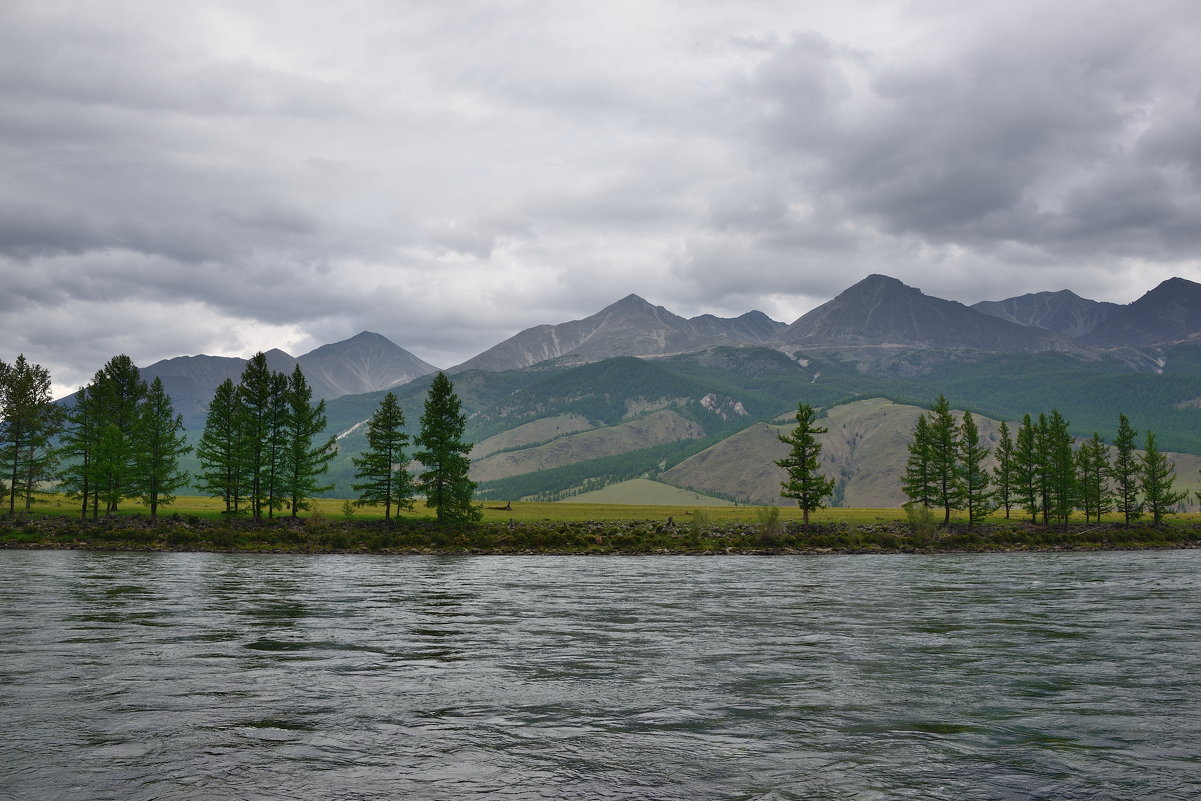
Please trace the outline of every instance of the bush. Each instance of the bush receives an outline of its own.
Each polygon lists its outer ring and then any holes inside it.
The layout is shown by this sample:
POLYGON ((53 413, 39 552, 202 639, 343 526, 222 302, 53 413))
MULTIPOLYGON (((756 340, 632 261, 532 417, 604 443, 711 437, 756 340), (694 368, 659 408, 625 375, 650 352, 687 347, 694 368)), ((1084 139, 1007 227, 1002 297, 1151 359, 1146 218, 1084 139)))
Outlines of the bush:
POLYGON ((932 511, 928 507, 911 502, 903 505, 911 531, 916 538, 924 542, 934 538, 937 533, 937 525, 932 511))
POLYGON ((756 513, 756 525, 759 541, 766 544, 773 544, 780 538, 784 530, 780 517, 780 511, 778 507, 773 506, 769 507, 760 507, 756 513))

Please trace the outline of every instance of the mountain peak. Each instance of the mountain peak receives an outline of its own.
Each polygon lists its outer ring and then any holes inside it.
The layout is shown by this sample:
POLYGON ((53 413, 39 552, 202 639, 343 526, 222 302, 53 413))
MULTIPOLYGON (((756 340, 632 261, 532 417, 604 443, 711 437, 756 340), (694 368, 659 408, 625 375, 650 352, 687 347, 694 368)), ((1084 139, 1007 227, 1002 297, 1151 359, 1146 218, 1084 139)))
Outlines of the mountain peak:
POLYGON ((1174 277, 1164 281, 1129 305, 1120 307, 1105 322, 1089 334, 1088 341, 1092 344, 1111 347, 1161 345, 1201 339, 1201 284, 1179 277, 1174 277))

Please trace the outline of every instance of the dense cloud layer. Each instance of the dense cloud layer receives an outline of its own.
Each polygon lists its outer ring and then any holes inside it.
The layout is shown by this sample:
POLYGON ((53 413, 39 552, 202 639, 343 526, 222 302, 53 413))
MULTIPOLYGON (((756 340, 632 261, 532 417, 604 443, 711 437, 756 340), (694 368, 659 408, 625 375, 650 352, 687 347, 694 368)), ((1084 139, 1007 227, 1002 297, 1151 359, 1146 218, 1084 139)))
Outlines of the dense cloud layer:
POLYGON ((38 1, 7 4, 0 37, 0 359, 22 352, 51 368, 59 388, 76 386, 117 351, 143 364, 182 353, 239 354, 275 346, 298 352, 366 330, 378 331, 432 363, 448 367, 531 325, 582 317, 633 291, 682 314, 736 315, 755 307, 787 322, 871 272, 884 272, 936 295, 972 302, 1061 287, 1095 299, 1128 302, 1169 275, 1201 278, 1201 55, 1191 38, 1201 27, 1201 6, 1190 0, 1154 3, 752 2, 497 3, 80 3, 38 1))

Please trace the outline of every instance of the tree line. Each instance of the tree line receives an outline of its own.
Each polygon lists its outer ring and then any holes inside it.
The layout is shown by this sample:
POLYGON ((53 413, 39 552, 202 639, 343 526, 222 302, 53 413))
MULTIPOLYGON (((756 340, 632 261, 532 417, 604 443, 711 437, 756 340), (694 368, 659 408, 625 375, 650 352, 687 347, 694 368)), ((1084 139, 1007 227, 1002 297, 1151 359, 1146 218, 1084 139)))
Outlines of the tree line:
POLYGON ((1158 448, 1154 434, 1148 430, 1141 453, 1137 449, 1137 432, 1123 413, 1119 415, 1117 434, 1111 447, 1097 432, 1078 444, 1068 432, 1070 424, 1056 408, 1037 417, 1025 414, 1014 435, 1002 420, 995 451, 984 444, 971 413, 966 412, 956 421, 944 396, 940 396, 928 414, 920 414, 909 444, 903 489, 911 505, 926 510, 941 509, 948 524, 952 510, 967 512, 969 525, 1001 508, 1008 519, 1014 509, 1022 509, 1034 522, 1066 524, 1074 511, 1083 511, 1086 522, 1099 521, 1105 513, 1119 513, 1127 526, 1147 512, 1156 527, 1188 494, 1174 489, 1175 467, 1158 448), (987 467, 991 455, 994 467, 987 467))
MULTIPOLYGON (((65 407, 53 402, 49 371, 21 355, 10 365, 0 360, 0 483, 10 516, 17 512, 19 499, 27 512, 37 487, 52 483, 80 503, 80 518, 114 515, 123 501, 135 498, 148 507, 152 520, 192 478, 180 466, 181 457, 192 451, 183 432, 183 422, 158 376, 148 384, 127 355, 114 356, 65 407)), ((286 507, 292 517, 311 507, 311 498, 332 488, 321 481, 336 453, 336 437, 319 438, 327 425, 324 400, 313 403, 312 392, 299 365, 289 375, 270 370, 263 352, 249 359, 237 385, 229 378, 216 389, 196 451, 201 467, 193 482, 205 494, 223 499, 226 514, 270 518, 286 507)), ((467 478, 471 445, 462 440, 466 419, 450 381, 440 372, 431 385, 413 455, 422 471, 410 477, 403 417, 395 396, 388 392, 368 424, 368 449, 354 460, 358 505, 384 505, 387 519, 394 509, 411 509, 413 496, 422 494, 441 522, 479 519, 480 511, 470 502, 476 485, 467 478)))

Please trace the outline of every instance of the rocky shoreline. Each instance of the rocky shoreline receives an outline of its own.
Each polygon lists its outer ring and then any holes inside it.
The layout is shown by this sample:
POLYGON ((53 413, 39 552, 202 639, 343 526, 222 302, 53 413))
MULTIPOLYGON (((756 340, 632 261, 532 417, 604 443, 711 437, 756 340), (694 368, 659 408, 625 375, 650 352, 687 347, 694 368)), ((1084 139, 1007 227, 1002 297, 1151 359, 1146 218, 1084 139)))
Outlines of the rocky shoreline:
POLYGON ((807 532, 794 522, 768 528, 756 524, 675 525, 658 521, 520 522, 441 526, 429 520, 369 521, 281 518, 256 524, 248 520, 215 520, 182 515, 153 521, 135 516, 92 521, 52 516, 0 520, 0 548, 184 552, 226 552, 320 554, 340 553, 437 555, 532 554, 594 555, 783 555, 1035 552, 1201 548, 1201 525, 1194 523, 1125 527, 1115 523, 1046 527, 1014 522, 991 522, 969 529, 963 525, 917 531, 904 521, 870 524, 824 523, 812 525, 807 532))

